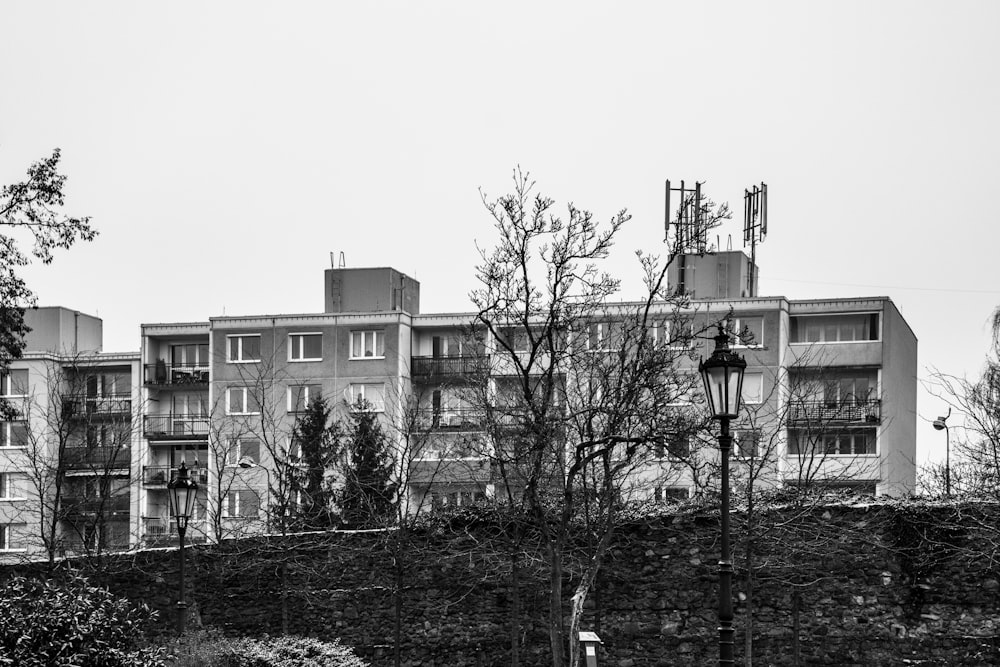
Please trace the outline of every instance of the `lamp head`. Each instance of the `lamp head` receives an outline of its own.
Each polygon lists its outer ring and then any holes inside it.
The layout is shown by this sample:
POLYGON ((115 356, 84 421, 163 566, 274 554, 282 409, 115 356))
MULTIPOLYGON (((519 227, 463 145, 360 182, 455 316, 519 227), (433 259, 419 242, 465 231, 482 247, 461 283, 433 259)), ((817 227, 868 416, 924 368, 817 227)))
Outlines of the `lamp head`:
POLYGON ((946 417, 940 417, 932 422, 933 427, 937 430, 943 430, 947 428, 946 417))
POLYGON ((189 518, 193 513, 198 487, 197 483, 190 476, 185 462, 182 461, 181 465, 176 474, 168 484, 168 495, 171 506, 171 513, 176 520, 179 530, 185 529, 189 518))
POLYGON ((718 333, 714 338, 716 342, 715 350, 709 358, 700 361, 699 370, 703 380, 705 392, 712 418, 717 419, 735 419, 739 416, 743 377, 747 362, 739 355, 729 349, 729 336, 721 322, 718 326, 718 333))

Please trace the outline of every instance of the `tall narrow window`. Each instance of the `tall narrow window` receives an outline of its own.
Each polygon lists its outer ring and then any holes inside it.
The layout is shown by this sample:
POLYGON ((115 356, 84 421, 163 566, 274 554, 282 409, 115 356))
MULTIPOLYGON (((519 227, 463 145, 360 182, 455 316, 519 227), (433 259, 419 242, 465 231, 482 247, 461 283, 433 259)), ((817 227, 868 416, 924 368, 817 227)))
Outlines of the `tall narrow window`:
POLYGON ((0 447, 12 447, 17 448, 26 447, 28 443, 28 436, 27 423, 23 421, 17 421, 13 422, 0 422, 0 447))
POLYGON ((24 551, 23 536, 25 524, 19 524, 9 523, 0 525, 0 551, 24 551))
POLYGON ((20 370, 12 370, 6 373, 0 375, 0 395, 5 396, 23 396, 27 395, 28 379, 28 372, 25 368, 20 370))
POLYGON ((289 359, 293 361, 318 361, 322 359, 322 334, 316 333, 310 333, 308 334, 291 334, 289 337, 289 359))

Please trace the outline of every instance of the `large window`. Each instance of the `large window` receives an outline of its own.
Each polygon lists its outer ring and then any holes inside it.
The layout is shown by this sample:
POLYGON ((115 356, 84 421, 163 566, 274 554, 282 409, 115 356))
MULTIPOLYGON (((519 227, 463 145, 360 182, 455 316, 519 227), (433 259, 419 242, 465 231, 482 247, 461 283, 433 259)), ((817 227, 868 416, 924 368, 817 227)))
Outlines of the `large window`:
POLYGON ((236 363, 245 362, 255 362, 260 361, 261 338, 259 334, 253 334, 249 335, 231 335, 227 336, 227 361, 236 363))
POLYGON ((12 422, 0 422, 0 448, 12 447, 21 448, 26 447, 28 443, 28 436, 27 423, 23 421, 16 421, 12 422))
POLYGON ((24 498, 24 490, 25 475, 14 472, 4 472, 0 474, 0 500, 15 500, 24 498))
POLYGON ((223 496, 222 501, 222 510, 224 518, 259 518, 260 502, 260 498, 254 490, 233 490, 223 496))
POLYGON ((656 321, 648 328, 648 335, 654 344, 668 347, 672 349, 690 349, 694 337, 693 322, 688 318, 669 318, 664 320, 656 321))
POLYGON ((867 429, 854 430, 835 433, 812 434, 808 433, 794 433, 789 441, 789 451, 790 455, 819 457, 826 456, 863 456, 876 454, 876 437, 874 431, 867 429))
POLYGON ((733 454, 738 458, 745 459, 756 458, 765 453, 761 449, 762 435, 762 431, 755 429, 741 429, 733 432, 733 454))
POLYGON ((349 392, 352 409, 357 409, 380 412, 384 411, 385 399, 385 386, 381 383, 358 383, 349 385, 349 392))
POLYGON ((322 334, 318 333, 297 333, 289 335, 289 359, 292 361, 318 361, 322 359, 322 334))
POLYGON ((732 325, 732 333, 736 338, 735 347, 763 347, 763 317, 751 317, 739 317, 734 319, 732 325))
POLYGON ((226 465, 234 466, 239 464, 242 459, 255 464, 258 464, 260 460, 260 444, 259 440, 252 438, 231 440, 227 452, 226 465))
POLYGON ((229 387, 227 391, 226 412, 231 415, 248 414, 259 414, 261 410, 259 398, 253 388, 247 387, 229 387))
POLYGON ((350 359, 383 358, 384 356, 385 335, 384 331, 355 331, 351 333, 350 346, 350 359))
POLYGON ((667 486, 657 486, 654 490, 653 500, 657 503, 665 503, 669 504, 683 501, 689 499, 689 491, 687 487, 667 486))
POLYGON ((741 399, 742 403, 750 405, 755 404, 760 404, 763 400, 763 373, 755 372, 748 372, 744 374, 742 388, 741 399))
POLYGON ((209 367, 209 361, 208 344, 178 344, 171 346, 171 364, 175 367, 209 367))
POLYGON ((317 384, 310 384, 306 385, 291 385, 288 389, 288 412, 302 412, 307 409, 311 401, 321 396, 321 385, 317 384))
POLYGON ((667 436, 664 442, 656 447, 656 454, 658 458, 682 459, 687 458, 690 454, 690 437, 686 434, 680 434, 674 433, 667 436))
POLYGON ((0 395, 8 397, 13 396, 25 396, 28 392, 28 371, 25 369, 21 370, 12 370, 7 373, 0 374, 0 395))
POLYGON ((20 524, 10 523, 8 524, 0 524, 0 551, 23 551, 25 548, 24 539, 24 535, 26 524, 20 524))
POLYGON ((587 334, 587 349, 591 351, 604 351, 617 350, 621 348, 623 339, 623 330, 621 322, 593 322, 588 325, 587 334))
POLYGON ((868 314, 850 314, 798 316, 791 318, 791 343, 819 343, 865 341, 873 341, 879 339, 878 313, 868 314))

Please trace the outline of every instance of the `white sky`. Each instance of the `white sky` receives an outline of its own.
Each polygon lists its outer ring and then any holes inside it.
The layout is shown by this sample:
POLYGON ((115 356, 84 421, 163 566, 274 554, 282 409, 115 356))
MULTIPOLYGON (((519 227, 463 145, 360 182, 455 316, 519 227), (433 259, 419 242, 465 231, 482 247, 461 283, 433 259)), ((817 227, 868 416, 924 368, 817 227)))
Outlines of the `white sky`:
MULTIPOLYGON (((477 189, 496 195, 509 190, 515 164, 530 170, 544 193, 607 217, 626 206, 635 217, 619 242, 618 265, 627 285, 636 286, 632 250, 661 248, 664 179, 699 179, 716 200, 729 200, 740 218, 743 188, 763 180, 769 185, 769 237, 758 249, 762 294, 807 298, 889 295, 919 337, 919 370, 977 374, 988 347, 987 317, 1000 301, 996 185, 1000 179, 1000 2, 744 3, 333 2, 261 3, 7 2, 0 7, 0 184, 22 179, 28 165, 61 146, 70 213, 91 215, 101 237, 25 272, 42 305, 62 305, 103 317, 106 351, 136 350, 141 322, 197 321, 221 314, 321 312, 323 305, 322 273, 332 251, 345 253, 348 266, 394 266, 421 281, 423 312, 466 310, 476 261, 475 240, 489 245, 492 232, 477 189)), ((943 457, 943 437, 928 424, 944 405, 921 390, 918 407, 918 457, 943 457)), ((734 220, 720 235, 741 248, 741 220, 734 220)))

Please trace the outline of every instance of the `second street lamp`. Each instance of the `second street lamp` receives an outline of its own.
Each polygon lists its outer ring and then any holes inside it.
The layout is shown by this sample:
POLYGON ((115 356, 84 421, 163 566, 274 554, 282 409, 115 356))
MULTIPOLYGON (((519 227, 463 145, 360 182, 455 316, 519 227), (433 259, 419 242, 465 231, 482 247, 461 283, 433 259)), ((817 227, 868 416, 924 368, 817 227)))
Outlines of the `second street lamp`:
POLYGON ((179 538, 179 592, 177 624, 178 635, 183 635, 185 628, 187 603, 185 599, 185 534, 189 519, 193 513, 198 487, 197 483, 190 477, 186 464, 182 461, 181 465, 176 474, 168 484, 168 494, 171 507, 171 513, 176 521, 179 538))
POLYGON ((945 475, 945 495, 950 497, 951 493, 950 472, 950 432, 947 424, 947 420, 950 416, 951 412, 951 408, 949 406, 948 414, 937 418, 932 424, 936 430, 944 430, 946 434, 946 452, 945 475))
POLYGON ((734 665, 734 653, 735 633, 733 625, 732 585, 733 567, 730 552, 730 521, 729 459, 733 440, 730 430, 730 421, 739 416, 743 376, 746 366, 745 360, 729 349, 729 336, 720 322, 718 334, 714 338, 717 346, 709 358, 700 362, 699 367, 709 408, 712 418, 720 421, 721 429, 719 440, 721 459, 721 553, 719 565, 719 666, 724 667, 734 665))

